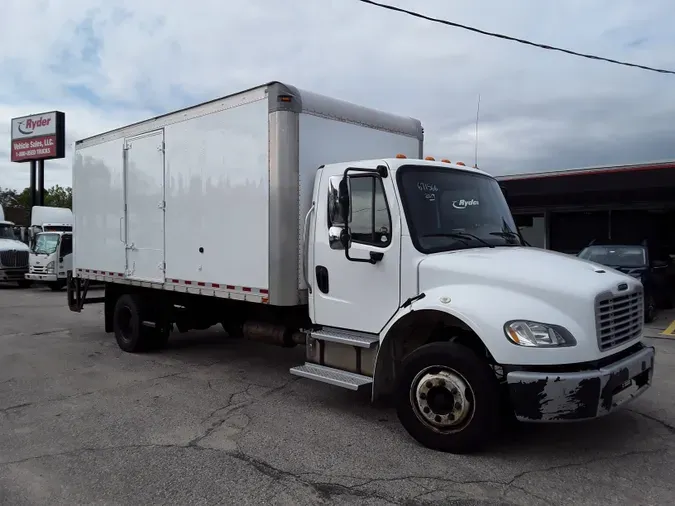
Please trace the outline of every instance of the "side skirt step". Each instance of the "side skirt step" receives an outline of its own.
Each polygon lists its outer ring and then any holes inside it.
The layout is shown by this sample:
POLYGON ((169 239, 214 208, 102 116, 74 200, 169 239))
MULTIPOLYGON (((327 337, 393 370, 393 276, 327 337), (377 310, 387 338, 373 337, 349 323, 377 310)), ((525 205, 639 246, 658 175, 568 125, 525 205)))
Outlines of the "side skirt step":
POLYGON ((311 332, 311 337, 317 340, 332 342, 369 349, 375 347, 379 342, 379 336, 376 334, 370 334, 325 327, 311 332))
POLYGON ((290 369, 290 373, 297 376, 337 386, 351 390, 357 391, 371 386, 373 381, 371 377, 366 376, 337 369, 310 363, 306 363, 303 365, 294 367, 290 369))

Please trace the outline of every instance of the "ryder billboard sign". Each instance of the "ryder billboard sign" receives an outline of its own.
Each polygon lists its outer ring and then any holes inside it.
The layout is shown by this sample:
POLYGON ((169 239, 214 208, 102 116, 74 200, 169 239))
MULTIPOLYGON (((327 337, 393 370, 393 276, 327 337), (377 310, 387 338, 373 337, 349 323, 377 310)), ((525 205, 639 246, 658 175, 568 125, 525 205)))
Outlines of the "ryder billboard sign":
POLYGON ((65 154, 65 113, 58 111, 52 111, 44 113, 15 118, 11 119, 11 162, 19 162, 64 158, 65 154))

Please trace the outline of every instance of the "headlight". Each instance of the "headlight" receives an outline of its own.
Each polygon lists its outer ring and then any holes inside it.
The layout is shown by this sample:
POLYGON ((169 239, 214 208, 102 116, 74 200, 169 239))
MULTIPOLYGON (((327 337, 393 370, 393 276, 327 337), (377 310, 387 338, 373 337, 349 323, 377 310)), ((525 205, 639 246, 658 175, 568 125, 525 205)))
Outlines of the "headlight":
POLYGON ((47 264, 46 269, 47 272, 52 272, 54 271, 54 267, 55 265, 54 261, 52 261, 47 264))
POLYGON ((557 325, 547 324, 529 321, 518 320, 505 323, 504 330, 507 338, 513 343, 517 345, 529 347, 567 347, 576 345, 576 341, 568 330, 557 325))

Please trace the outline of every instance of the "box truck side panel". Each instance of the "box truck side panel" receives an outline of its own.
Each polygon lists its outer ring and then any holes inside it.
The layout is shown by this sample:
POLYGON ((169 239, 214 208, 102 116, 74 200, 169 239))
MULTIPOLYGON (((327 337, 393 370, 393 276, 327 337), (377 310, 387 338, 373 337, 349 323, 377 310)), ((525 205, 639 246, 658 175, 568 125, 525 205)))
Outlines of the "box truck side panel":
POLYGON ((227 107, 165 127, 166 155, 166 277, 169 282, 213 283, 222 286, 268 289, 269 258, 268 223, 268 103, 263 94, 259 92, 254 101, 226 103, 227 107))
MULTIPOLYGON (((316 170, 322 164, 338 163, 350 160, 363 160, 379 158, 391 158, 400 152, 410 158, 420 157, 420 142, 417 137, 376 129, 371 127, 302 113, 299 119, 300 141, 300 181, 299 208, 300 231, 304 225, 304 219, 311 205, 312 194, 316 170)), ((306 284, 302 276, 298 276, 299 287, 306 290, 306 284)), ((302 272, 302 257, 299 266, 299 272, 302 272)))
POLYGON ((125 247, 123 242, 124 226, 124 189, 123 150, 124 140, 120 138, 111 141, 76 149, 73 165, 73 205, 74 223, 73 227, 74 249, 73 268, 119 273, 123 273, 125 269, 125 247))

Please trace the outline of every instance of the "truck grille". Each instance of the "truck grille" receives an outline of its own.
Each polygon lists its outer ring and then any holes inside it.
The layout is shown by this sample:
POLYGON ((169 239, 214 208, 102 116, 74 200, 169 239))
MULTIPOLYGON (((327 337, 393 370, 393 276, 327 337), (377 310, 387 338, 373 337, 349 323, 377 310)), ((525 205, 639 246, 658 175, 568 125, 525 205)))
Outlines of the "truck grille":
POLYGON ((640 290, 620 296, 604 295, 598 297, 595 308, 596 322, 596 330, 599 347, 601 351, 606 351, 640 336, 643 328, 644 309, 643 294, 640 290))
POLYGON ((22 268, 28 266, 29 253, 26 251, 7 250, 9 251, 0 251, 0 264, 4 267, 17 267, 22 268))

